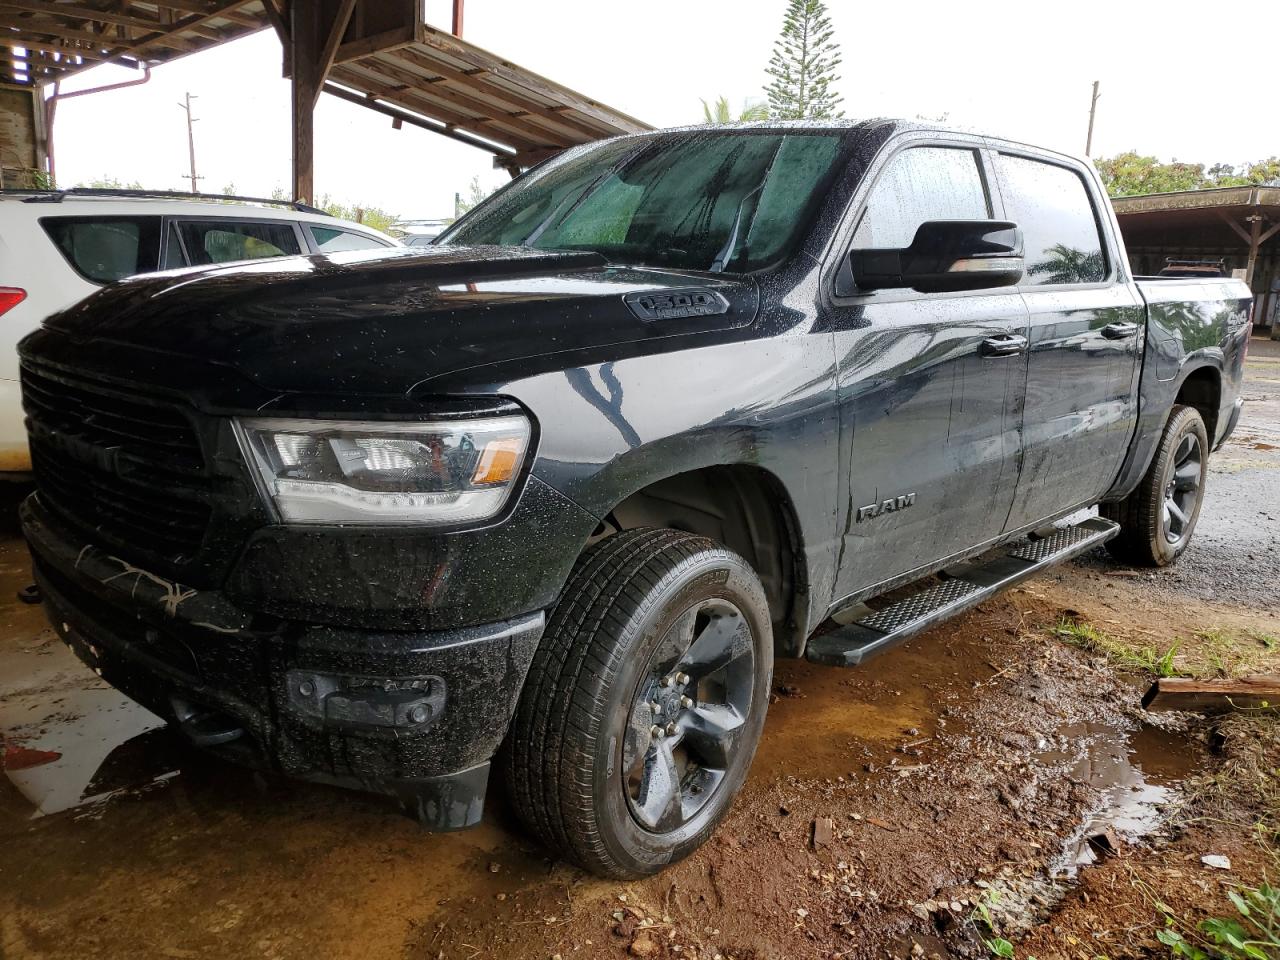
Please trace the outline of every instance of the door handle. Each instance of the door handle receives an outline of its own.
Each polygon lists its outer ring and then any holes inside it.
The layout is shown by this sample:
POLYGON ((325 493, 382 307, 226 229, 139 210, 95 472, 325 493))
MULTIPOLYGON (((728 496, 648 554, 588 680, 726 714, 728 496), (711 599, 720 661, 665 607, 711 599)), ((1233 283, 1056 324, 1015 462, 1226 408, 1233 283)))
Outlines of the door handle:
POLYGON ((1122 340, 1134 335, 1138 329, 1138 324, 1130 322, 1118 322, 1108 324, 1102 328, 1101 333, 1104 338, 1110 340, 1122 340))
POLYGON ((1019 355, 1026 351, 1028 344, 1027 338, 1021 335, 1007 334, 1002 334, 982 340, 979 353, 986 357, 1007 357, 1019 355))

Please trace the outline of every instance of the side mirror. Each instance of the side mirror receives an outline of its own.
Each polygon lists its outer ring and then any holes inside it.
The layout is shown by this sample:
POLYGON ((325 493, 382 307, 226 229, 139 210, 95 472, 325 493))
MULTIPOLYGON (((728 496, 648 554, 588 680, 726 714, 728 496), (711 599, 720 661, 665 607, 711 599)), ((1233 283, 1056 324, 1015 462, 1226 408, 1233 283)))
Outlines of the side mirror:
POLYGON ((898 249, 865 249, 850 251, 849 264, 856 287, 862 291, 893 288, 910 288, 924 292, 960 291, 1009 286, 1018 283, 1023 274, 1022 235, 1016 224, 1006 221, 976 220, 938 220, 921 223, 909 247, 898 249))

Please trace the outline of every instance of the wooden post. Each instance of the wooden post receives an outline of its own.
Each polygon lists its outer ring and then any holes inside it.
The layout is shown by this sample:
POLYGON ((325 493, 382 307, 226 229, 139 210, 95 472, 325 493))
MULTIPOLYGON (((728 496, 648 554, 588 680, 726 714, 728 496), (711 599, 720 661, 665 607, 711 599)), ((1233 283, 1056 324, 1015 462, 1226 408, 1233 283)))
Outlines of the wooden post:
POLYGON ((464 0, 453 0, 452 23, 452 34, 456 37, 462 38, 463 33, 464 5, 464 0))
POLYGON ((289 5, 290 45, 289 57, 292 70, 291 90, 293 150, 293 200, 312 203, 314 191, 314 108, 321 84, 317 75, 321 45, 320 32, 319 4, 302 0, 294 0, 289 5))
POLYGON ((1251 222, 1249 241, 1250 247, 1247 262, 1245 281, 1252 291, 1252 286, 1259 249, 1261 242, 1262 214, 1255 214, 1248 218, 1251 222))
POLYGON ((294 200, 310 203, 314 202, 314 110, 356 6, 356 0, 341 0, 324 4, 316 0, 293 0, 289 5, 289 42, 286 48, 288 60, 292 70, 293 164, 294 200))

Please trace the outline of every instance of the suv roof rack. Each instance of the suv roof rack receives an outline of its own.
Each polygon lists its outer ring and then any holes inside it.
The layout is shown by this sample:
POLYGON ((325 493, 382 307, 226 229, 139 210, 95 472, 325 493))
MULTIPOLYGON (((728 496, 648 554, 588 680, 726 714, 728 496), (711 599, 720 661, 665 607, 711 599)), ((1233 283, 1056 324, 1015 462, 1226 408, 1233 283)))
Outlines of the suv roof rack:
POLYGON ((211 194, 191 192, 152 190, 76 187, 64 189, 45 190, 29 188, 18 188, 0 189, 0 195, 26 195, 24 202, 36 203, 40 202, 57 203, 68 197, 102 197, 232 201, 256 203, 291 208, 295 211, 328 216, 325 211, 299 201, 256 197, 228 194, 211 194))

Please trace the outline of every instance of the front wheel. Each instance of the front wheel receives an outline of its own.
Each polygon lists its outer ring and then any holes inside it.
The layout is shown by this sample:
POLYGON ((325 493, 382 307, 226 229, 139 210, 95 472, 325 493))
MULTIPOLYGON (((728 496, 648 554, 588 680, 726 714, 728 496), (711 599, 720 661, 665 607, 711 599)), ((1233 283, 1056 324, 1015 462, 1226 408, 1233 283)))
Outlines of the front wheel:
POLYGON ((1124 500, 1099 506, 1101 516, 1121 524, 1121 533, 1108 542, 1108 549, 1120 561, 1141 566, 1162 567, 1173 563, 1189 545, 1203 502, 1209 445, 1206 428, 1198 410, 1179 404, 1172 411, 1151 464, 1138 487, 1124 500))
POLYGON ((711 835, 743 783, 763 727, 772 675, 773 651, 768 606, 758 578, 744 560, 710 540, 679 531, 652 529, 623 532, 594 546, 579 560, 555 607, 529 673, 505 749, 506 778, 517 813, 547 846, 592 872, 614 878, 644 877, 689 854, 711 835))

